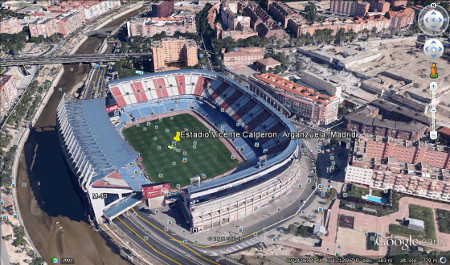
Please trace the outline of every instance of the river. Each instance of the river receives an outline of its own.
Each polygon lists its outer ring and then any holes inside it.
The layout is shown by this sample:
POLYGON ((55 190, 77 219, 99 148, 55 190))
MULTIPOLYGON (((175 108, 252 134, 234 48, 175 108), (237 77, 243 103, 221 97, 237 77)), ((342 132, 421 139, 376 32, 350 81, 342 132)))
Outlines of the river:
MULTIPOLYGON (((18 174, 18 201, 23 221, 34 244, 45 260, 49 261, 51 257, 70 257, 75 259, 76 264, 91 265, 115 265, 130 264, 119 256, 117 249, 107 243, 100 234, 95 232, 90 226, 84 213, 82 202, 71 179, 73 177, 70 170, 65 164, 55 129, 56 108, 63 94, 74 90, 76 85, 85 79, 90 69, 90 65, 84 64, 64 65, 64 73, 57 85, 62 91, 56 89, 31 132, 28 138, 20 160, 18 174)), ((93 53, 103 40, 104 38, 90 37, 80 46, 76 53, 93 53)), ((120 25, 124 20, 139 13, 139 9, 116 19, 104 26, 105 28, 120 25)))

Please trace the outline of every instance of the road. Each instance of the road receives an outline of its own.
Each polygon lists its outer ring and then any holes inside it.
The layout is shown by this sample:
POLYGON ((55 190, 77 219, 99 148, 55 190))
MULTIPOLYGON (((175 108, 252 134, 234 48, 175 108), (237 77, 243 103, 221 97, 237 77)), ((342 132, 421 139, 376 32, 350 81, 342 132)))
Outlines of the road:
POLYGON ((232 242, 224 242, 211 245, 201 245, 191 240, 185 242, 183 237, 169 230, 165 230, 165 225, 158 222, 153 219, 153 214, 150 210, 142 209, 130 210, 112 222, 116 225, 133 241, 148 252, 157 256, 162 260, 168 264, 178 264, 167 257, 171 257, 177 261, 179 257, 183 257, 182 264, 223 264, 231 261, 226 259, 228 255, 250 247, 259 242, 265 242, 266 232, 281 226, 287 221, 299 214, 301 210, 309 206, 315 199, 317 195, 316 190, 311 189, 316 183, 307 183, 305 174, 304 183, 304 191, 297 200, 279 212, 276 211, 264 214, 264 219, 260 222, 245 227, 246 235, 241 235, 239 240, 232 242), (143 238, 148 235, 148 239, 143 238))
MULTIPOLYGON (((7 242, 6 241, 2 239, 4 235, 3 234, 3 228, 0 224, 0 261, 0 265, 9 265, 10 263, 9 255, 6 246, 7 242)), ((0 191, 0 201, 2 201, 3 195, 0 191)))
POLYGON ((113 223, 125 233, 128 238, 149 254, 155 257, 165 264, 189 265, 220 264, 216 262, 210 257, 194 253, 195 251, 182 243, 177 243, 176 241, 170 242, 170 238, 169 238, 159 230, 153 230, 148 228, 144 221, 140 220, 140 217, 128 213, 129 217, 123 214, 114 220, 113 223), (182 250, 177 244, 185 246, 182 250))
MULTIPOLYGON (((299 214, 301 210, 309 206, 316 196, 315 189, 310 192, 304 192, 297 203, 292 204, 279 213, 267 215, 264 221, 246 228, 246 235, 243 235, 239 241, 218 243, 213 245, 200 245, 186 241, 184 242, 182 237, 170 231, 165 231, 165 227, 154 220, 151 213, 147 210, 131 210, 113 221, 133 242, 158 258, 168 264, 179 264, 169 259, 169 257, 183 264, 225 264, 230 261, 226 255, 246 249, 259 242, 264 242, 265 233, 281 225, 288 220, 299 214), (255 237, 254 232, 257 233, 255 237), (148 238, 143 237, 148 236, 148 238)), ((305 191, 310 189, 312 184, 305 186, 305 191)))
POLYGON ((79 63, 102 62, 119 61, 120 59, 124 59, 128 57, 141 57, 150 56, 150 53, 120 53, 99 54, 95 53, 93 54, 78 54, 55 56, 26 57, 12 57, 4 59, 0 59, 0 65, 5 66, 37 65, 48 64, 66 64, 79 63))
POLYGON ((85 92, 84 98, 87 99, 102 97, 106 96, 106 91, 105 87, 106 85, 105 76, 107 72, 108 68, 103 66, 99 66, 92 69, 93 73, 92 74, 92 78, 85 88, 86 94, 85 92))

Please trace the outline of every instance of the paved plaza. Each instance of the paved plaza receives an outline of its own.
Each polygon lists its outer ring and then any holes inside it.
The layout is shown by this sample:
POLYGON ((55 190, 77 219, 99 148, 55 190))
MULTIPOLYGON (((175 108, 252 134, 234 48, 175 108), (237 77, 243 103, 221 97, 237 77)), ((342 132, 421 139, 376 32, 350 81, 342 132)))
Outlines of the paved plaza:
MULTIPOLYGON (((327 228, 328 234, 322 237, 322 246, 318 247, 314 247, 291 242, 282 242, 283 245, 291 247, 333 255, 338 253, 342 256, 348 254, 357 254, 363 256, 372 257, 387 256, 388 247, 384 246, 380 246, 378 251, 370 250, 366 250, 365 232, 373 232, 387 237, 389 230, 389 224, 397 224, 399 219, 409 216, 409 205, 414 204, 426 207, 432 208, 435 218, 436 237, 445 243, 440 245, 426 246, 429 248, 433 248, 440 251, 448 251, 450 240, 450 234, 442 233, 438 231, 438 225, 436 215, 436 209, 450 210, 450 205, 448 204, 409 197, 402 197, 399 202, 399 211, 390 215, 381 217, 351 211, 339 208, 339 200, 335 201, 332 207, 329 211, 330 217, 329 223, 327 228), (338 227, 338 216, 341 214, 354 217, 354 229, 338 227)), ((404 237, 395 235, 396 238, 405 239, 404 237)), ((380 242, 381 244, 385 241, 381 238, 380 242)))

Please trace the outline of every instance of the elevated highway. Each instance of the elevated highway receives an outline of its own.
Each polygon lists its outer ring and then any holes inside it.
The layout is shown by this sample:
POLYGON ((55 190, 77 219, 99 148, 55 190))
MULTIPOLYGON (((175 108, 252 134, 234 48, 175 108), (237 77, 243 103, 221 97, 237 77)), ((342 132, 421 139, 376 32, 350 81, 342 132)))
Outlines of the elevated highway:
POLYGON ((100 54, 94 53, 96 54, 83 54, 63 55, 59 56, 55 55, 51 56, 27 57, 13 57, 4 59, 0 59, 0 65, 5 66, 35 65, 52 64, 64 64, 83 63, 106 62, 111 62, 118 61, 127 57, 133 57, 138 58, 143 57, 147 57, 151 56, 151 53, 128 53, 100 54))

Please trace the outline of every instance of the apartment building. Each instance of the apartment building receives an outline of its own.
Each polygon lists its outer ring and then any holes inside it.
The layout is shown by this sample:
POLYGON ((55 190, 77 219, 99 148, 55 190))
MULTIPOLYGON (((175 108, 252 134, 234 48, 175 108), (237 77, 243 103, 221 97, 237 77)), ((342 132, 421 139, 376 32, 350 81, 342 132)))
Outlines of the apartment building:
POLYGON ((6 18, 0 21, 0 34, 15 34, 21 32, 23 28, 23 25, 20 24, 18 19, 14 17, 10 17, 12 18, 6 18))
POLYGON ((381 1, 370 1, 369 4, 370 4, 369 9, 370 12, 379 13, 380 13, 384 14, 390 10, 390 8, 391 4, 389 2, 381 1))
POLYGON ((63 35, 66 35, 71 33, 82 26, 85 21, 84 12, 72 10, 64 13, 54 18, 48 17, 41 18, 34 21, 29 24, 30 33, 31 37, 37 37, 41 35, 45 37, 48 37, 54 34, 59 33, 63 35))
POLYGON ((283 38, 287 36, 286 32, 280 27, 276 21, 272 19, 268 13, 255 2, 249 0, 242 9, 243 15, 250 17, 250 25, 253 30, 257 31, 259 36, 262 38, 271 38, 269 37, 283 38))
POLYGON ((327 29, 333 30, 333 34, 336 34, 340 29, 344 29, 347 32, 351 30, 355 32, 360 32, 366 29, 369 30, 376 28, 379 30, 387 29, 391 27, 391 20, 385 16, 381 15, 375 15, 373 16, 368 16, 364 18, 359 17, 355 18, 338 19, 330 20, 320 23, 305 24, 294 20, 289 20, 288 27, 295 36, 299 37, 304 34, 308 33, 312 35, 318 30, 327 29))
POLYGON ((53 18, 42 18, 30 23, 29 26, 30 33, 31 37, 37 37, 41 36, 48 37, 54 34, 59 33, 59 28, 55 19, 53 18))
MULTIPOLYGON (((102 1, 96 2, 98 1, 92 1, 87 5, 84 6, 84 12, 85 18, 86 20, 90 20, 94 18, 102 15, 112 10, 120 7, 120 1, 116 0, 114 1, 102 1)), ((79 2, 81 1, 76 1, 79 2)))
POLYGON ((403 28, 413 24, 414 22, 415 15, 415 11, 411 8, 404 8, 404 9, 397 11, 390 11, 386 13, 387 18, 389 18, 391 22, 390 27, 393 28, 403 28))
POLYGON ((365 106, 363 106, 345 116, 344 118, 347 131, 356 131, 362 134, 384 137, 388 137, 396 139, 409 140, 417 141, 426 136, 426 135, 430 129, 431 122, 429 118, 421 114, 390 103, 383 100, 375 100, 365 106))
POLYGON ((370 5, 370 4, 366 2, 350 1, 335 0, 331 0, 330 3, 330 11, 333 13, 341 15, 354 16, 359 16, 361 17, 366 16, 369 11, 370 5))
POLYGON ((0 78, 0 117, 4 116, 16 98, 18 94, 17 88, 11 75, 1 75, 0 78))
POLYGON ((219 22, 216 26, 216 38, 220 39, 224 39, 228 37, 232 38, 235 41, 242 39, 244 39, 255 36, 259 36, 257 32, 250 29, 251 28, 239 30, 223 30, 219 22))
POLYGON ((236 48, 234 51, 228 52, 223 53, 223 62, 225 66, 240 65, 246 65, 254 63, 256 61, 264 58, 264 53, 261 47, 248 47, 246 48, 236 48))
MULTIPOLYGON (((384 1, 372 1, 368 2, 352 1, 342 1, 334 0, 330 1, 330 11, 336 14, 347 16, 347 18, 328 18, 323 22, 319 22, 309 23, 303 16, 283 2, 271 1, 265 0, 260 3, 278 23, 279 22, 283 28, 288 29, 295 37, 299 37, 304 34, 308 34, 314 35, 317 30, 329 29, 333 30, 334 35, 341 29, 348 31, 352 30, 356 32, 360 32, 366 29, 371 30, 375 28, 380 31, 385 29, 406 27, 412 24, 414 20, 414 10, 396 5, 395 6, 395 11, 389 9, 392 3, 384 1)), ((251 17, 251 26, 258 31, 259 35, 264 35, 264 32, 269 30, 274 21, 270 18, 263 8, 254 3, 250 3, 244 8, 244 12, 251 17)))
POLYGON ((102 15, 108 12, 113 9, 120 7, 120 0, 94 1, 85 1, 71 0, 69 1, 62 1, 48 7, 47 10, 54 12, 62 13, 73 10, 77 10, 82 12, 84 14, 85 20, 90 20, 94 18, 102 15))
POLYGON ((167 36, 173 36, 175 32, 186 33, 196 33, 196 24, 194 16, 183 16, 181 17, 156 17, 134 18, 127 22, 128 36, 132 37, 136 36, 149 37, 165 32, 167 36))
POLYGON ((301 81, 310 86, 317 89, 325 91, 329 95, 338 97, 340 100, 342 92, 342 87, 336 83, 331 81, 316 74, 307 70, 303 70, 299 72, 301 76, 301 81))
POLYGON ((172 0, 164 0, 166 1, 162 1, 152 4, 152 8, 151 15, 153 17, 166 17, 171 15, 174 11, 174 1, 172 0))
POLYGON ((326 125, 338 119, 338 111, 339 99, 335 96, 330 96, 314 91, 314 89, 303 86, 271 73, 255 74, 256 81, 261 85, 273 96, 279 101, 290 109, 292 113, 311 120, 313 122, 320 125, 326 125))
POLYGON ((299 20, 300 23, 307 23, 306 19, 305 19, 296 11, 292 8, 288 6, 285 2, 275 2, 275 1, 270 4, 269 5, 269 14, 271 14, 276 21, 280 22, 282 27, 285 29, 288 27, 288 22, 290 19, 299 20))
POLYGON ((278 66, 281 66, 281 63, 271 57, 268 57, 268 58, 255 61, 255 66, 257 69, 267 71, 278 66))
POLYGON ((82 26, 85 21, 85 17, 83 13, 84 12, 74 11, 72 12, 67 12, 57 17, 56 16, 56 21, 57 25, 59 28, 59 33, 66 35, 71 33, 82 26))
POLYGON ((234 2, 224 1, 214 6, 209 10, 208 18, 208 22, 213 30, 215 30, 216 38, 223 39, 229 37, 236 41, 240 39, 245 39, 254 36, 258 36, 258 33, 250 28, 251 22, 250 17, 242 15, 241 16, 244 3, 240 2, 234 2), (215 17, 220 13, 220 21, 214 24, 215 17))
POLYGON ((207 19, 208 23, 208 24, 212 30, 215 30, 215 22, 219 12, 221 5, 220 1, 219 3, 214 4, 208 11, 207 19))
POLYGON ((421 142, 415 142, 378 137, 361 138, 356 140, 350 163, 346 171, 345 182, 354 184, 363 185, 371 188, 380 189, 392 189, 399 192, 427 198, 446 201, 450 201, 450 161, 449 148, 446 146, 442 146, 421 142), (362 169, 364 169, 365 174, 361 174, 362 169), (358 171, 360 174, 353 174, 358 171))
POLYGON ((222 23, 222 24, 225 29, 234 30, 237 23, 237 16, 238 18, 237 11, 237 3, 230 3, 226 1, 223 1, 220 7, 220 19, 222 23))
POLYGON ((152 44, 153 64, 155 72, 160 72, 164 71, 180 69, 181 66, 194 66, 198 64, 197 50, 197 46, 195 41, 189 39, 181 38, 177 39, 171 38, 166 38, 159 41, 154 41, 152 44))

